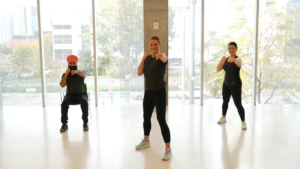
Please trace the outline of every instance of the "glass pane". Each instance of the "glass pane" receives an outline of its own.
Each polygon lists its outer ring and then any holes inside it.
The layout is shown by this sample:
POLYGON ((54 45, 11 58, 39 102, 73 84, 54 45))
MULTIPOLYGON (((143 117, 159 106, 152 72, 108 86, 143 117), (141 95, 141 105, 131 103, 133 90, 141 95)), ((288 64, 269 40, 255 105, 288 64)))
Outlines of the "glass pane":
POLYGON ((72 44, 72 40, 63 40, 63 44, 72 44))
POLYGON ((62 40, 63 38, 63 36, 61 35, 54 35, 54 40, 62 40))
POLYGON ((242 82, 242 103, 252 103, 252 82, 253 48, 254 22, 255 14, 254 1, 217 0, 211 0, 206 2, 205 13, 205 37, 204 66, 204 96, 204 104, 213 104, 222 105, 222 91, 224 76, 224 70, 217 72, 216 67, 223 56, 228 57, 230 56, 228 49, 228 43, 233 41, 237 43, 238 47, 237 55, 242 59, 243 63, 240 71, 240 75, 242 82))
POLYGON ((63 25, 63 29, 72 29, 72 26, 70 25, 63 25))
POLYGON ((89 32, 89 30, 82 30, 81 33, 84 34, 89 32))
POLYGON ((53 29, 62 29, 62 25, 53 25, 53 29))
POLYGON ((40 66, 39 39, 37 11, 37 5, 35 0, 27 0, 21 1, 13 0, 5 3, 1 3, 0 8, 0 79, 2 84, 2 88, 3 102, 3 106, 42 106, 42 101, 41 89, 40 66))
POLYGON ((62 44, 62 40, 54 40, 54 44, 62 44))
POLYGON ((31 9, 31 23, 32 27, 31 34, 34 34, 38 32, 38 19, 37 12, 37 8, 36 6, 32 6, 31 9))
POLYGON ((63 50, 57 49, 55 49, 54 52, 56 54, 63 54, 63 50))
MULTIPOLYGON (((62 1, 58 0, 43 0, 41 4, 43 11, 42 13, 43 25, 44 30, 50 32, 44 37, 45 53, 45 65, 48 71, 46 75, 47 103, 50 105, 59 106, 61 103, 60 93, 66 91, 66 87, 62 88, 59 84, 63 73, 65 73, 68 67, 67 56, 73 54, 79 57, 78 66, 78 70, 83 70, 86 72, 85 83, 87 84, 88 92, 91 92, 91 100, 94 96, 94 78, 93 74, 94 70, 94 66, 92 52, 92 48, 81 48, 82 44, 81 31, 81 25, 87 25, 88 27, 92 27, 91 16, 92 18, 92 4, 91 0, 66 0, 62 1), (56 29, 56 25, 60 25, 60 29, 56 29), (69 12, 65 12, 67 8, 69 12), (55 25, 52 28, 51 25, 55 25)), ((93 103, 94 99, 90 102, 93 103)))
POLYGON ((299 32, 300 18, 299 20, 300 12, 300 1, 282 0, 261 0, 260 2, 261 14, 259 20, 260 21, 259 28, 259 49, 258 58, 257 81, 257 104, 293 104, 300 103, 299 78, 300 58, 299 54, 300 50, 300 36, 299 32))
POLYGON ((83 25, 82 24, 81 29, 89 29, 89 25, 83 25))
POLYGON ((188 104, 192 105, 196 104, 199 105, 200 103, 200 68, 201 59, 200 55, 201 35, 200 37, 201 23, 201 1, 195 2, 195 4, 190 4, 189 1, 173 0, 169 0, 169 63, 168 67, 169 89, 169 105, 177 105, 188 104))
POLYGON ((62 50, 64 51, 64 55, 71 55, 73 53, 72 50, 73 49, 64 49, 66 50, 62 50))
POLYGON ((63 35, 63 39, 66 40, 70 40, 71 39, 72 41, 72 35, 63 35))
POLYGON ((143 0, 128 1, 120 0, 96 0, 96 18, 99 22, 97 26, 98 27, 97 34, 98 64, 98 93, 100 105, 142 105, 142 100, 144 93, 143 77, 137 76, 137 68, 143 56, 144 51, 143 14, 143 0))

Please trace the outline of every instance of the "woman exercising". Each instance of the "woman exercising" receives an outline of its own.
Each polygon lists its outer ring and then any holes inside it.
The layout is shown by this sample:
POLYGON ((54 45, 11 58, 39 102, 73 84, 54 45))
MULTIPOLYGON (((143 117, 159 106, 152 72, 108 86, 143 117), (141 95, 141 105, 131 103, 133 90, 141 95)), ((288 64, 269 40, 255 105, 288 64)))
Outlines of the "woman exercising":
POLYGON ((136 149, 141 149, 150 147, 150 143, 149 138, 151 127, 151 119, 154 108, 156 105, 156 111, 157 119, 159 123, 164 141, 166 145, 165 153, 162 160, 166 161, 171 159, 172 153, 170 147, 170 131, 165 119, 166 113, 166 84, 164 78, 167 62, 168 60, 165 54, 159 52, 161 46, 159 38, 153 35, 150 40, 149 45, 152 55, 145 53, 141 62, 138 68, 138 75, 140 76, 144 74, 144 79, 145 91, 143 103, 143 107, 144 115, 143 113, 144 121, 143 125, 144 129, 144 138, 141 143, 136 146, 136 149))
POLYGON ((228 108, 228 104, 230 100, 230 96, 232 96, 235 106, 236 106, 242 122, 242 129, 246 131, 247 127, 245 121, 245 111, 242 105, 241 95, 242 87, 242 82, 240 76, 240 71, 242 63, 242 60, 236 55, 236 51, 238 50, 237 44, 235 42, 231 42, 228 44, 228 48, 230 55, 227 59, 224 55, 216 68, 219 73, 223 68, 225 72, 225 74, 222 92, 223 100, 222 111, 222 115, 223 115, 218 122, 218 124, 221 124, 226 122, 226 115, 228 108))

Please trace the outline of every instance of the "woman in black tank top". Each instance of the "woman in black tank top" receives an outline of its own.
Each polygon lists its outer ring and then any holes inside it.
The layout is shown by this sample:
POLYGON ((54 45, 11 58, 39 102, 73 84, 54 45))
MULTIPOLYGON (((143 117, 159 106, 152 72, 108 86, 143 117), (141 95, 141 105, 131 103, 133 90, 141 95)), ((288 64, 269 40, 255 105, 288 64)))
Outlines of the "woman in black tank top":
POLYGON ((236 106, 242 122, 242 129, 246 131, 247 127, 245 121, 245 113, 244 109, 242 105, 242 95, 241 97, 242 89, 242 82, 240 76, 240 71, 242 63, 242 61, 236 54, 237 49, 238 51, 237 45, 235 42, 231 42, 228 44, 228 48, 230 55, 227 59, 224 55, 218 65, 217 70, 218 72, 222 70, 222 68, 225 72, 225 73, 222 92, 223 100, 222 111, 222 115, 223 115, 218 122, 218 124, 221 124, 226 122, 226 116, 228 108, 228 104, 230 100, 230 96, 232 96, 235 106, 236 106))
POLYGON ((143 116, 144 120, 143 124, 144 132, 144 138, 140 144, 136 145, 136 149, 138 150, 150 147, 150 143, 149 138, 152 125, 151 124, 151 120, 154 108, 156 106, 156 114, 161 130, 161 131, 166 147, 162 160, 166 161, 171 159, 172 155, 170 144, 171 140, 170 131, 165 119, 166 115, 166 84, 164 80, 164 77, 168 59, 163 53, 160 53, 160 49, 161 45, 159 38, 155 36, 150 38, 149 47, 152 53, 152 55, 145 53, 143 58, 138 68, 138 76, 144 75, 145 89, 143 104, 143 109, 144 113, 143 116))

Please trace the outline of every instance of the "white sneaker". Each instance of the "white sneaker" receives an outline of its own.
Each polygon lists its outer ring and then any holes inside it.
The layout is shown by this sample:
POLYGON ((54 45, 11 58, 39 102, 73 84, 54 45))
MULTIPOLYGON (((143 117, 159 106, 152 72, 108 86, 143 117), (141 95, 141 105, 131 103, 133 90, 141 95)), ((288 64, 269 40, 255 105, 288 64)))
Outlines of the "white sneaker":
POLYGON ((218 124, 222 124, 226 122, 226 118, 222 116, 218 122, 218 124))
POLYGON ((247 126, 245 122, 242 122, 242 130, 247 130, 247 126))

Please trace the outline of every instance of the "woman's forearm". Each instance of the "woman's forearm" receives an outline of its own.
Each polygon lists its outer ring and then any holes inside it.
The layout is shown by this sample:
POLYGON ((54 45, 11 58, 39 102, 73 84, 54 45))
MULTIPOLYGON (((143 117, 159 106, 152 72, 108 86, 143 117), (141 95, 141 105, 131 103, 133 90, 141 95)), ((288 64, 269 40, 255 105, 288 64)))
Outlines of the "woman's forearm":
POLYGON ((139 76, 143 75, 144 71, 144 66, 145 68, 144 64, 145 60, 144 57, 140 63, 139 67, 138 68, 138 76, 139 76))
MULTIPOLYGON (((217 67, 217 70, 218 72, 222 70, 225 62, 224 59, 225 58, 222 58, 217 67)), ((225 59, 226 61, 226 58, 225 59)))

